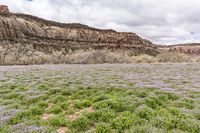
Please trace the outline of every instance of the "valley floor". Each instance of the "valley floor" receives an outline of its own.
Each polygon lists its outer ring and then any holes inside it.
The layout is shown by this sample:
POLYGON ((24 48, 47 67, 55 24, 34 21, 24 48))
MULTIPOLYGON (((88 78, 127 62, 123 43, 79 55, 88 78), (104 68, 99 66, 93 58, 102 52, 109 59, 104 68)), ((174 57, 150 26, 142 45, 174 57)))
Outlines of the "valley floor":
POLYGON ((26 132, 30 133, 39 132, 45 133, 52 132, 64 133, 65 132, 89 132, 106 133, 113 132, 142 133, 152 132, 157 133, 169 132, 170 133, 200 133, 200 64, 196 63, 169 63, 163 64, 160 63, 156 64, 112 64, 90 65, 44 65, 22 66, 0 66, 0 133, 9 133, 13 132, 17 133, 26 132))

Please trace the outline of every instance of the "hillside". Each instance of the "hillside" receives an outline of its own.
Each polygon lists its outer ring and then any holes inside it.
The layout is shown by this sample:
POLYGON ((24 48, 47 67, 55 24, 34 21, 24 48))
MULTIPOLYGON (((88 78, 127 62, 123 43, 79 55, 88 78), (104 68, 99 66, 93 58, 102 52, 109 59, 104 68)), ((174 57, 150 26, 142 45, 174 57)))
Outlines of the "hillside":
POLYGON ((161 46, 159 46, 159 50, 163 53, 164 52, 169 52, 182 53, 192 55, 200 55, 200 43, 189 43, 185 44, 180 44, 165 46, 167 45, 161 46))
MULTIPOLYGON (((0 30, 0 48, 7 52, 2 55, 6 55, 10 52, 20 49, 19 52, 26 50, 24 57, 25 56, 31 56, 27 54, 33 55, 37 52, 41 52, 47 54, 51 54, 56 51, 62 51, 63 54, 70 54, 75 52, 78 50, 88 51, 89 50, 101 50, 105 49, 110 51, 122 53, 126 54, 130 56, 144 54, 156 56, 159 52, 156 46, 151 43, 150 41, 143 39, 134 33, 117 32, 113 30, 106 30, 94 28, 85 25, 74 23, 67 24, 45 20, 34 16, 24 14, 16 13, 11 13, 6 6, 2 6, 0 12, 0 30)), ((5 57, 2 57, 4 61, 5 57)))

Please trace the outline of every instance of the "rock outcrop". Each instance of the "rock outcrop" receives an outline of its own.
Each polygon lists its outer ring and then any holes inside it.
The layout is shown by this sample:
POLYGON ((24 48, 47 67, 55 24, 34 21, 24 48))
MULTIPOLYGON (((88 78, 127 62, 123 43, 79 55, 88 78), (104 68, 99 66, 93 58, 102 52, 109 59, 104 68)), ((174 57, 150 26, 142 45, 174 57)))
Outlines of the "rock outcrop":
POLYGON ((5 5, 0 5, 0 12, 3 13, 9 13, 9 10, 7 6, 5 5))
POLYGON ((0 12, 0 44, 2 48, 9 44, 22 44, 28 46, 37 51, 40 51, 48 54, 54 51, 61 51, 66 54, 80 49, 85 51, 93 49, 95 50, 108 49, 112 51, 123 53, 127 53, 131 56, 134 55, 147 54, 155 56, 159 53, 156 46, 151 43, 151 42, 144 39, 133 33, 117 32, 113 30, 105 30, 93 28, 85 25, 73 23, 71 24, 60 23, 46 20, 33 16, 24 14, 16 13, 12 13, 4 6, 0 6, 1 11, 0 12))
POLYGON ((200 55, 200 43, 192 43, 188 44, 179 44, 175 45, 163 46, 159 46, 160 53, 161 52, 169 52, 182 53, 190 55, 200 55))

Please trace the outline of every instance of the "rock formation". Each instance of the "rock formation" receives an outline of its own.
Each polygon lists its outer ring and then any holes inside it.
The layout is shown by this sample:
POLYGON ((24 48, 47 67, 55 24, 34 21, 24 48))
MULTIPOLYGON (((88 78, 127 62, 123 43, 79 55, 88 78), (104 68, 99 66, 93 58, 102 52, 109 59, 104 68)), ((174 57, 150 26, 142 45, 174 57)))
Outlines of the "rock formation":
POLYGON ((93 28, 85 25, 73 23, 71 24, 60 23, 46 20, 33 16, 24 14, 16 13, 10 13, 6 6, 0 6, 0 44, 2 48, 9 44, 21 44, 29 47, 37 51, 40 51, 48 54, 54 51, 61 51, 65 53, 73 52, 80 49, 85 51, 93 49, 98 50, 104 49, 108 49, 112 51, 119 52, 128 53, 130 56, 135 55, 143 54, 156 55, 159 53, 156 46, 151 43, 151 42, 144 39, 133 33, 117 32, 113 30, 105 30, 93 28))
POLYGON ((162 52, 169 52, 182 53, 192 55, 200 55, 200 44, 198 43, 191 43, 189 44, 179 44, 175 45, 163 46, 159 46, 159 50, 162 52))
POLYGON ((5 5, 0 5, 0 12, 3 13, 9 13, 9 10, 7 6, 5 5))

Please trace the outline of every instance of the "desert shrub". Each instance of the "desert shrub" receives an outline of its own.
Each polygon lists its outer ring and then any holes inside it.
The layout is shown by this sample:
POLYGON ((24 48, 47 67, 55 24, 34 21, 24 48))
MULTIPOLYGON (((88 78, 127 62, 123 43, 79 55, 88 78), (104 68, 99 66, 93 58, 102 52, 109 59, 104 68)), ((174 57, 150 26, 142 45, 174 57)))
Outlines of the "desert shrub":
POLYGON ((61 92, 61 89, 59 88, 52 88, 48 90, 48 93, 51 94, 55 94, 61 92))
POLYGON ((61 103, 67 100, 66 99, 65 97, 61 95, 58 95, 54 97, 52 101, 54 101, 52 102, 56 104, 57 103, 61 103))
POLYGON ((150 107, 153 108, 157 108, 162 105, 163 105, 163 103, 158 97, 154 96, 150 97, 149 97, 145 99, 145 104, 150 107))
POLYGON ((90 51, 78 51, 75 53, 71 55, 68 55, 67 58, 66 62, 68 63, 81 64, 94 64, 111 63, 129 63, 130 61, 129 62, 129 58, 128 56, 120 55, 122 54, 112 52, 108 50, 94 50, 90 51))
POLYGON ((156 127, 161 128, 166 130, 170 130, 171 129, 176 128, 176 118, 172 116, 163 117, 157 116, 158 117, 153 117, 151 120, 151 124, 155 126, 156 127))
POLYGON ((23 104, 28 105, 34 104, 40 101, 45 100, 49 97, 46 95, 40 95, 38 96, 34 96, 29 98, 24 101, 23 102, 22 100, 23 104))
POLYGON ((25 112, 20 112, 18 113, 14 116, 9 119, 7 123, 13 125, 13 124, 17 124, 23 121, 21 120, 29 115, 27 111, 23 111, 25 112))
POLYGON ((10 119, 9 117, 8 124, 12 124, 11 125, 20 123, 24 121, 27 121, 28 118, 28 120, 33 119, 40 119, 38 118, 44 111, 44 109, 37 106, 33 106, 35 107, 30 107, 29 109, 25 111, 19 112, 12 117, 10 119))
POLYGON ((96 109, 110 108, 118 112, 120 112, 126 109, 126 105, 123 104, 120 100, 116 99, 106 99, 108 100, 104 100, 93 104, 93 107, 96 109))
POLYGON ((62 90, 61 93, 61 95, 66 96, 68 96, 72 94, 71 90, 62 90))
POLYGON ((8 94, 3 97, 6 99, 16 99, 21 95, 15 92, 12 93, 8 94))
POLYGON ((30 107, 27 111, 30 115, 34 116, 35 115, 40 115, 44 112, 44 108, 43 108, 37 106, 33 106, 35 107, 30 107))
POLYGON ((53 113, 58 114, 62 111, 62 107, 60 105, 56 105, 48 109, 48 113, 53 113))
POLYGON ((109 124, 105 123, 98 123, 96 126, 96 133, 111 133, 112 128, 111 127, 109 124))
POLYGON ((145 55, 141 55, 133 57, 132 58, 133 62, 138 63, 152 63, 156 62, 156 59, 152 56, 144 54, 145 55))
POLYGON ((144 105, 143 105, 141 106, 140 106, 136 109, 134 113, 141 118, 143 118, 147 120, 150 120, 152 118, 153 114, 153 110, 150 108, 144 105))
POLYGON ((71 127, 74 128, 78 129, 79 131, 83 131, 89 128, 89 126, 90 122, 88 118, 85 117, 81 117, 75 120, 71 123, 71 127))
POLYGON ((160 129, 156 129, 150 125, 135 125, 137 126, 132 126, 128 131, 127 129, 126 133, 162 133, 164 132, 160 129))
POLYGON ((74 105, 75 108, 79 108, 80 109, 91 106, 91 104, 92 104, 90 100, 80 100, 79 102, 79 100, 75 102, 74 105))
POLYGON ((160 62, 191 62, 191 57, 185 54, 179 53, 167 52, 169 53, 163 53, 156 56, 157 61, 160 62))
POLYGON ((117 131, 122 132, 126 129, 128 129, 134 124, 134 120, 130 117, 119 117, 115 118, 112 122, 112 126, 113 128, 119 130, 117 131))
POLYGON ((183 101, 179 101, 175 103, 175 106, 178 107, 189 109, 193 109, 194 107, 195 106, 191 103, 183 101))
POLYGON ((182 130, 185 131, 192 133, 199 133, 200 129, 200 122, 198 120, 192 119, 183 119, 178 122, 180 123, 177 123, 177 128, 182 130))
MULTIPOLYGON (((112 51, 107 49, 101 50, 90 50, 86 51, 82 50, 77 50, 73 52, 69 52, 68 54, 64 51, 53 51, 53 53, 49 54, 29 48, 25 51, 21 53, 22 52, 16 52, 16 48, 10 50, 15 52, 12 52, 7 53, 6 57, 4 57, 0 56, 0 64, 8 65, 15 64, 26 64, 24 65, 31 64, 66 64, 64 63, 71 64, 93 64, 114 63, 145 63, 166 62, 200 62, 200 56, 188 55, 182 53, 164 52, 156 56, 156 57, 144 54, 142 55, 134 56, 130 56, 130 54, 126 52, 121 53, 121 51, 112 51), (31 53, 31 54, 27 53, 23 53, 27 51, 31 53)), ((5 52, 6 50, 2 48, 0 51, 5 52)), ((22 45, 17 46, 18 47, 22 45)))
POLYGON ((147 95, 148 97, 149 91, 148 89, 141 89, 143 88, 139 89, 136 89, 138 88, 125 92, 129 95, 135 95, 140 98, 145 98, 147 95))
POLYGON ((48 123, 52 126, 68 126, 69 124, 69 122, 62 116, 58 116, 56 117, 50 118, 48 121, 48 123))
POLYGON ((200 111, 194 113, 194 117, 198 120, 200 120, 200 111))
POLYGON ((69 105, 68 103, 64 102, 62 103, 60 103, 60 107, 63 109, 67 109, 69 105))
POLYGON ((108 97, 104 94, 105 95, 102 94, 97 96, 96 96, 92 98, 92 101, 93 103, 101 101, 108 99, 108 97))
POLYGON ((46 54, 41 52, 34 52, 38 55, 37 56, 33 58, 33 64, 49 64, 51 61, 51 55, 46 54))
POLYGON ((48 103, 44 101, 41 101, 37 103, 38 106, 42 108, 47 108, 48 107, 48 103))
POLYGON ((43 90, 48 90, 50 88, 49 84, 45 83, 41 83, 38 85, 38 89, 43 90))
POLYGON ((200 62, 200 56, 193 56, 192 59, 193 62, 200 62))
POLYGON ((91 113, 86 114, 85 116, 92 121, 99 122, 108 122, 112 120, 114 117, 115 119, 116 114, 114 110, 108 109, 100 109, 102 110, 98 110, 91 113))

